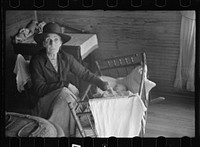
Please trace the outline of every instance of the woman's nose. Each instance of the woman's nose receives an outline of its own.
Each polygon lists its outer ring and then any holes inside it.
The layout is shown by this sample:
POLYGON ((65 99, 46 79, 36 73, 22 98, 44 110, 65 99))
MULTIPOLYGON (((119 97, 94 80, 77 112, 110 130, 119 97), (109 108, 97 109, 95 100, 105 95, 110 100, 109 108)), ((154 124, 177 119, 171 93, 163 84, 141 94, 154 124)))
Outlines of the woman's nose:
POLYGON ((53 40, 51 39, 50 38, 49 44, 52 45, 53 44, 53 40))

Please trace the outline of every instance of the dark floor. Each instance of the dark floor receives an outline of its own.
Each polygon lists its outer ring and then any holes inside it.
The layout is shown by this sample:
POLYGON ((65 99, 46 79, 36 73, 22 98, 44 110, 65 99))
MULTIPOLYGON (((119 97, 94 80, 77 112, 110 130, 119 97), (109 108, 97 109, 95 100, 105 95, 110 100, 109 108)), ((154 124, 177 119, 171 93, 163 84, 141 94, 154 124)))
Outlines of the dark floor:
POLYGON ((182 136, 194 137, 195 135, 195 98, 193 93, 184 93, 182 94, 178 93, 174 94, 166 93, 161 93, 155 92, 157 93, 152 93, 152 97, 164 96, 165 100, 159 103, 149 105, 148 117, 147 121, 145 138, 146 137, 156 137, 160 136, 169 137, 184 137, 182 136))
POLYGON ((30 105, 29 99, 27 98, 30 98, 26 96, 24 92, 20 93, 17 93, 13 96, 15 97, 11 99, 13 100, 9 100, 5 101, 5 110, 8 112, 16 112, 24 114, 31 114, 31 110, 29 105, 30 105))

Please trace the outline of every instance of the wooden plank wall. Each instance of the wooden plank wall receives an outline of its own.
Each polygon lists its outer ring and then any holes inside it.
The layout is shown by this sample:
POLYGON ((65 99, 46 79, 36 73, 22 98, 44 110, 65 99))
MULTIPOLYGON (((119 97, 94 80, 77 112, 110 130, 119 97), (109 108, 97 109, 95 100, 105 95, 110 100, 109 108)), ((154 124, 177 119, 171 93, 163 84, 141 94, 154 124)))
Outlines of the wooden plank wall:
POLYGON ((6 47, 5 54, 5 77, 5 86, 6 104, 9 103, 14 103, 14 102, 16 99, 16 94, 18 94, 16 88, 16 83, 15 76, 16 76, 13 72, 14 67, 16 58, 15 57, 13 49, 11 44, 11 40, 10 37, 16 34, 20 28, 22 28, 26 26, 34 17, 34 11, 6 11, 5 30, 5 49, 6 47))
POLYGON ((99 44, 99 49, 95 51, 95 57, 97 60, 121 55, 125 55, 130 54, 134 52, 146 52, 150 79, 158 84, 154 89, 155 90, 171 92, 173 91, 176 92, 180 90, 174 88, 173 86, 178 58, 179 52, 180 24, 181 26, 181 16, 179 11, 105 11, 97 10, 95 11, 38 11, 38 19, 46 22, 53 21, 70 26, 84 30, 92 33, 96 33, 98 38, 99 44))

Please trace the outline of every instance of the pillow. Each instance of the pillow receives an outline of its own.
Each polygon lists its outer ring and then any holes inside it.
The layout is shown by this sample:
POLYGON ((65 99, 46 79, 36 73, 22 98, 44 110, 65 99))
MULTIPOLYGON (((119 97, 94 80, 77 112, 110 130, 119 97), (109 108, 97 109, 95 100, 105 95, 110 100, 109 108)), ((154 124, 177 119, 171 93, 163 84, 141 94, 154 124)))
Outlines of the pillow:
POLYGON ((107 81, 112 88, 114 88, 117 83, 117 79, 113 78, 114 77, 105 76, 101 76, 100 79, 104 81, 107 81))
POLYGON ((127 87, 121 84, 117 83, 113 89, 114 91, 118 92, 127 91, 127 87))
MULTIPOLYGON (((133 93, 138 93, 139 89, 139 87, 141 80, 142 68, 143 67, 139 66, 137 67, 130 72, 132 73, 129 73, 126 77, 120 78, 117 79, 117 83, 122 84, 128 88, 128 90, 129 90, 133 93)), ((150 90, 154 87, 155 87, 156 84, 155 83, 151 81, 146 78, 147 68, 145 65, 145 79, 146 93, 148 94, 150 90)))
POLYGON ((156 82, 155 84, 154 82, 147 79, 145 79, 145 83, 146 93, 148 94, 151 89, 156 86, 156 82))

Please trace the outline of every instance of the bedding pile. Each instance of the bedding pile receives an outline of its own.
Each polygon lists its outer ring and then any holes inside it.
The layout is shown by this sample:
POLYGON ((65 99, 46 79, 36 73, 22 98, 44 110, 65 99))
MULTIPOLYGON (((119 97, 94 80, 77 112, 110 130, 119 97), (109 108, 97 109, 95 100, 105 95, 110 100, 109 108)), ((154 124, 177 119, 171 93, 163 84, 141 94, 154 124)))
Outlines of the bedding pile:
MULTIPOLYGON (((90 108, 94 118, 95 124, 95 128, 97 132, 98 137, 112 137, 110 136, 119 137, 132 137, 139 136, 141 129, 141 122, 144 118, 145 112, 147 109, 144 104, 142 100, 138 94, 139 86, 141 79, 141 66, 138 66, 128 75, 126 77, 114 78, 107 76, 101 76, 101 79, 108 82, 110 86, 113 90, 113 93, 109 93, 108 91, 103 91, 98 89, 96 94, 94 95, 95 99, 89 99, 90 108)), ((145 76, 145 86, 148 99, 148 94, 151 89, 157 84, 147 79, 146 75, 147 71, 146 67, 145 76)))
MULTIPOLYGON (((102 91, 101 89, 97 88, 97 92, 98 93, 94 94, 94 98, 100 98, 113 97, 117 97, 130 96, 138 94, 140 82, 141 82, 142 67, 140 66, 139 66, 134 69, 125 77, 114 78, 109 76, 103 76, 99 77, 104 81, 106 81, 108 82, 110 86, 113 91, 113 93, 109 93, 108 91, 102 91)), ((146 75, 147 71, 147 67, 145 67, 145 78, 144 78, 147 97, 148 97, 149 92, 152 88, 156 86, 156 84, 152 81, 148 80, 146 75)))
POLYGON ((17 33, 13 36, 12 41, 12 42, 18 44, 16 43, 20 43, 24 42, 29 43, 34 41, 33 38, 34 34, 41 33, 42 33, 44 25, 47 23, 43 21, 42 22, 38 22, 34 20, 32 20, 24 27, 19 29, 17 33))

